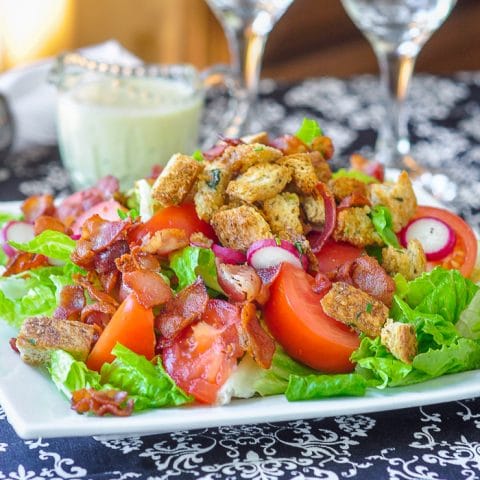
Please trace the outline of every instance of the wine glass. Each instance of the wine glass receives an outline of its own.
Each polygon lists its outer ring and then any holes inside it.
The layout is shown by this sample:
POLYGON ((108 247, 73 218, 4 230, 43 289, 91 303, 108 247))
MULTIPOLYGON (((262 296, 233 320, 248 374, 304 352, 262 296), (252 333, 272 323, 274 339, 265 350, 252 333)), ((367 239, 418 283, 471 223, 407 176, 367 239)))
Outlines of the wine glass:
POLYGON ((294 0, 206 0, 221 24, 226 35, 231 56, 232 67, 237 80, 236 99, 238 103, 237 112, 231 123, 224 133, 228 137, 239 137, 249 132, 248 128, 249 120, 253 114, 252 109, 258 94, 259 81, 264 48, 269 34, 278 20, 294 0))
POLYGON ((388 167, 409 169, 411 173, 419 173, 423 171, 409 154, 410 146, 407 127, 408 121, 404 106, 416 59, 422 47, 439 26, 443 23, 455 5, 456 0, 341 0, 351 19, 367 38, 371 44, 379 62, 381 83, 386 95, 386 115, 379 132, 376 148, 376 158, 388 167))

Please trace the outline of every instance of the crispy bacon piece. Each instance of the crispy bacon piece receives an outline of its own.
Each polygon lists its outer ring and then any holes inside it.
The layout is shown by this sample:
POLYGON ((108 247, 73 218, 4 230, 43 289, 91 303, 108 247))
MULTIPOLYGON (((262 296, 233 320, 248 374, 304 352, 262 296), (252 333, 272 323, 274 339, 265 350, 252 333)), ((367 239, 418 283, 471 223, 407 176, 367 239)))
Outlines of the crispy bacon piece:
POLYGON ((331 288, 332 284, 331 280, 324 274, 320 272, 318 272, 315 277, 315 280, 312 289, 315 293, 319 294, 323 294, 327 292, 331 288))
POLYGON ((117 270, 106 273, 98 273, 98 277, 101 285, 102 285, 103 289, 107 294, 112 295, 116 288, 120 279, 120 272, 117 270))
POLYGON ((142 243, 142 250, 147 253, 154 254, 161 256, 165 256, 175 251, 183 248, 189 245, 189 238, 184 230, 175 228, 169 228, 156 231, 153 235, 145 237, 142 243))
POLYGON ((282 151, 283 155, 290 155, 298 153, 306 153, 310 151, 309 147, 303 142, 299 139, 293 135, 285 134, 270 141, 269 145, 282 151))
POLYGON ((260 324, 256 314, 256 306, 252 303, 247 303, 242 307, 241 314, 241 321, 239 327, 239 334, 240 344, 254 359, 259 366, 266 369, 270 368, 275 350, 275 343, 271 337, 265 331, 260 324))
POLYGON ((10 259, 3 274, 4 277, 17 274, 25 271, 49 265, 48 259, 45 256, 38 254, 23 252, 17 252, 15 256, 10 259))
POLYGON ((53 314, 53 317, 58 319, 73 320, 80 320, 80 314, 86 303, 85 298, 84 291, 82 287, 78 285, 65 285, 60 292, 59 304, 53 314))
POLYGON ((82 309, 81 314, 80 320, 87 324, 100 326, 103 329, 108 323, 115 312, 117 308, 113 305, 108 303, 102 302, 95 302, 87 305, 82 309))
POLYGON ((151 308, 155 306, 164 304, 173 298, 171 290, 169 286, 162 277, 158 274, 149 270, 135 270, 123 274, 123 283, 134 292, 139 303, 145 308, 151 308))
POLYGON ((113 242, 108 248, 97 253, 94 257, 93 264, 94 268, 98 273, 102 274, 106 274, 117 270, 116 259, 129 252, 129 247, 127 241, 123 239, 113 242))
POLYGON ((237 265, 220 263, 217 258, 216 262, 218 281, 223 290, 232 302, 254 301, 259 296, 262 285, 262 281, 253 267, 246 265, 237 265))
POLYGON ((211 248, 213 244, 213 241, 201 232, 195 232, 190 235, 189 241, 191 245, 200 247, 205 248, 211 248))
POLYGON ((312 149, 319 152, 327 162, 333 156, 334 152, 334 148, 333 143, 330 137, 325 136, 321 136, 315 138, 312 142, 312 149))
POLYGON ((121 236, 128 226, 128 222, 120 221, 109 221, 102 218, 98 215, 94 215, 85 221, 82 227, 82 239, 90 241, 93 252, 99 252, 108 248, 115 242, 121 239, 121 236))
POLYGON ((74 263, 88 270, 90 270, 94 268, 95 253, 91 249, 91 245, 89 240, 79 239, 76 243, 74 251, 72 252, 71 259, 74 263))
POLYGON ((128 398, 128 393, 124 391, 114 390, 98 391, 89 387, 89 389, 81 389, 73 392, 71 402, 71 408, 78 413, 91 413, 100 416, 108 414, 116 416, 129 416, 133 412, 134 400, 128 398))
POLYGON ((52 230, 57 231, 68 234, 68 228, 64 225, 62 221, 52 216, 48 215, 41 215, 35 219, 34 226, 34 231, 35 235, 39 235, 41 233, 46 230, 52 230))
POLYGON ((91 299, 97 301, 101 303, 107 303, 116 307, 120 304, 112 296, 100 290, 93 283, 96 279, 96 274, 92 272, 89 273, 89 278, 78 274, 74 274, 73 277, 74 282, 84 288, 88 293, 91 299))
POLYGON ((351 262, 348 262, 341 266, 335 274, 334 281, 338 281, 347 283, 369 294, 382 302, 387 306, 391 306, 395 289, 395 283, 393 280, 380 265, 375 258, 367 256, 362 256, 351 262))
POLYGON ((53 196, 49 194, 44 194, 42 195, 37 195, 31 196, 24 201, 21 207, 22 212, 24 216, 24 220, 27 222, 33 222, 39 217, 43 215, 51 216, 55 215, 55 209, 53 196))
POLYGON ((203 152, 203 155, 206 160, 211 161, 218 157, 222 155, 228 145, 224 143, 225 144, 218 144, 203 152))
POLYGON ((140 246, 134 246, 128 254, 123 255, 115 260, 115 263, 118 270, 123 273, 130 271, 141 270, 149 270, 155 272, 159 272, 161 269, 160 262, 156 256, 143 251, 140 246))
POLYGON ((371 206, 370 199, 363 193, 361 191, 355 190, 352 194, 342 199, 340 203, 337 207, 337 212, 348 208, 355 207, 371 206))
POLYGON ((174 338, 179 333, 186 327, 199 320, 203 314, 206 308, 208 300, 208 294, 202 279, 199 276, 196 281, 182 290, 165 305, 164 311, 155 318, 155 327, 162 335, 168 339, 174 338))

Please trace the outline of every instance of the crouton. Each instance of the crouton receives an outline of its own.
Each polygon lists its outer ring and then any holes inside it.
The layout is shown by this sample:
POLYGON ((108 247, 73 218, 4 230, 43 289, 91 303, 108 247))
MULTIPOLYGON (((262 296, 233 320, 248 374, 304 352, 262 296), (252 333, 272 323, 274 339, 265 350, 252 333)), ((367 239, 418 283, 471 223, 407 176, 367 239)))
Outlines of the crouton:
POLYGON ((170 159, 165 167, 152 186, 152 197, 164 207, 180 204, 185 199, 203 168, 202 164, 191 157, 180 154, 175 154, 170 159))
POLYGON ((381 331, 381 342, 392 354, 396 358, 406 363, 411 364, 417 352, 417 340, 414 327, 413 325, 400 322, 395 322, 389 318, 384 325, 381 331))
POLYGON ((242 144, 235 146, 228 146, 224 151, 219 159, 222 163, 230 169, 233 174, 246 171, 247 169, 256 164, 273 162, 283 155, 281 151, 271 147, 258 143, 253 143, 251 144, 242 144))
POLYGON ((418 240, 414 239, 409 241, 407 249, 397 249, 391 246, 382 249, 382 266, 389 274, 394 275, 398 273, 402 274, 407 280, 412 280, 418 276, 425 272, 427 263, 425 254, 421 244, 418 240))
POLYGON ((314 151, 319 152, 325 160, 329 160, 333 156, 334 152, 334 148, 333 143, 330 137, 324 136, 320 136, 313 139, 311 147, 314 151))
POLYGON ((82 361, 86 359, 90 351, 94 336, 95 331, 93 326, 81 322, 45 317, 32 317, 25 320, 17 337, 16 344, 22 359, 25 363, 36 366, 48 363, 51 354, 54 350, 59 349, 66 351, 76 359, 82 361))
POLYGON ((309 195, 314 192, 319 181, 317 175, 313 166, 310 154, 306 153, 299 153, 286 156, 278 160, 279 164, 289 167, 293 171, 292 180, 296 188, 305 195, 309 195))
POLYGON ((337 177, 339 178, 332 179, 327 183, 334 196, 337 202, 341 202, 345 198, 353 194, 353 192, 357 192, 361 194, 365 197, 369 198, 369 194, 367 185, 363 182, 353 178, 347 177, 337 177))
POLYGON ((267 238, 274 238, 269 225, 261 214, 255 207, 247 205, 243 205, 238 207, 217 211, 212 217, 211 224, 223 246, 241 250, 246 250, 254 241, 267 238))
POLYGON ((301 198, 301 205, 307 219, 309 223, 320 225, 324 224, 325 220, 325 204, 323 199, 321 195, 317 193, 309 196, 305 196, 301 198))
POLYGON ((417 206, 416 197, 409 177, 407 172, 403 171, 398 178, 397 183, 385 183, 371 184, 370 188, 371 194, 372 204, 377 206, 377 204, 386 206, 392 214, 393 228, 394 232, 399 232, 409 221, 415 213, 417 206))
POLYGON ((145 237, 142 242, 142 251, 151 254, 162 256, 167 255, 175 251, 183 248, 189 245, 189 238, 185 230, 176 228, 164 228, 154 232, 153 234, 145 237))
POLYGON ((273 233, 284 239, 289 239, 293 235, 303 235, 303 226, 300 220, 300 202, 298 196, 294 193, 288 192, 284 192, 265 201, 263 205, 263 212, 267 221, 269 224, 273 233))
POLYGON ((337 223, 333 235, 334 240, 339 241, 344 241, 352 244, 358 247, 364 247, 370 245, 384 246, 384 243, 376 231, 368 214, 370 213, 370 207, 366 206, 364 207, 356 207, 346 208, 338 212, 337 217, 337 223))
POLYGON ((200 174, 196 192, 194 197, 194 201, 197 214, 202 220, 209 221, 214 213, 224 204, 225 191, 231 178, 230 169, 221 162, 216 160, 206 164, 204 171, 200 174))
POLYGON ((382 328, 388 317, 389 310, 385 304, 366 293, 344 282, 334 282, 329 292, 324 296, 320 302, 325 313, 335 319, 355 329, 356 331, 364 333, 370 337, 375 337, 379 336, 382 328))
POLYGON ((268 145, 269 141, 269 137, 267 132, 263 131, 255 134, 248 135, 241 137, 241 140, 246 144, 257 144, 268 145))
POLYGON ((318 180, 324 183, 328 183, 332 176, 332 172, 330 167, 326 160, 322 156, 319 152, 313 151, 315 152, 310 152, 310 156, 313 167, 317 176, 318 180))
POLYGON ((234 180, 230 181, 227 187, 226 192, 229 196, 246 202, 251 203, 258 201, 263 201, 274 196, 282 191, 291 179, 292 173, 291 169, 286 166, 280 165, 273 163, 265 163, 252 166, 234 180))

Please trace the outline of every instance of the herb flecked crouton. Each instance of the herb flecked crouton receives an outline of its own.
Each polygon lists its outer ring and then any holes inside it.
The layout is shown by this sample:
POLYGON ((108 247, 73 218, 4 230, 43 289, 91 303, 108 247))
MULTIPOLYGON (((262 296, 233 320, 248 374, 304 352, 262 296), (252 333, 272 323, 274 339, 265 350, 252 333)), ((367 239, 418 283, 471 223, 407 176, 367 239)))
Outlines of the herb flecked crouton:
POLYGON ((153 184, 151 193, 153 198, 165 207, 180 204, 186 197, 190 191, 203 167, 201 163, 189 156, 180 154, 175 154, 170 159, 165 167, 153 184))
POLYGON ((24 362, 31 365, 45 365, 50 359, 51 353, 55 350, 60 349, 65 351, 72 355, 76 360, 84 361, 89 354, 94 337, 94 327, 82 322, 51 318, 47 317, 32 317, 25 320, 16 339, 16 345, 24 362))
POLYGON ((368 336, 373 338, 379 336, 382 328, 388 317, 389 310, 387 306, 370 295, 344 282, 334 282, 329 292, 324 296, 320 302, 325 313, 335 319, 355 329, 356 331, 365 333, 368 336))
POLYGON ((371 194, 372 204, 377 206, 377 204, 386 206, 392 214, 393 228, 394 232, 399 232, 409 221, 415 213, 417 206, 416 198, 413 187, 407 172, 403 171, 398 178, 397 182, 393 183, 385 183, 371 184, 370 188, 371 194))
POLYGON ((228 146, 220 156, 219 161, 229 168, 232 174, 243 172, 252 166, 257 164, 273 162, 283 155, 281 151, 271 147, 258 143, 254 143, 250 144, 242 144, 235 146, 228 146))
POLYGON ((355 192, 358 192, 364 196, 368 198, 369 194, 367 185, 363 182, 353 178, 347 177, 340 177, 336 178, 333 178, 327 183, 334 196, 337 202, 339 202, 345 198, 351 195, 355 192))
POLYGON ((231 178, 230 170, 222 163, 218 161, 213 161, 206 164, 204 171, 200 174, 196 192, 194 197, 194 201, 197 214, 202 220, 209 221, 214 213, 223 206, 225 198, 225 192, 228 184, 231 178))
POLYGON ((280 165, 273 163, 265 163, 252 166, 234 180, 230 181, 227 187, 226 192, 229 196, 243 201, 249 203, 266 200, 276 195, 282 191, 290 180, 292 175, 291 169, 286 166, 280 165))
POLYGON ((423 247, 419 241, 415 239, 408 242, 407 249, 397 249, 391 246, 382 249, 382 266, 389 274, 394 275, 398 273, 402 274, 407 280, 413 280, 418 276, 425 272, 427 262, 423 247))
POLYGON ((301 205, 308 221, 309 222, 316 225, 320 225, 324 224, 325 220, 325 202, 320 194, 314 194, 309 196, 305 196, 301 198, 301 205))
POLYGON ((411 364, 417 352, 417 340, 414 327, 413 325, 400 322, 396 322, 389 318, 386 322, 381 331, 381 342, 392 354, 396 358, 406 363, 411 364))
POLYGON ((241 250, 246 250, 254 241, 267 238, 274 238, 269 225, 261 214, 255 207, 247 205, 243 205, 235 208, 221 210, 217 211, 212 217, 211 224, 222 245, 231 248, 241 250))
POLYGON ((383 246, 384 244, 381 238, 376 231, 369 215, 371 209, 367 206, 363 207, 356 207, 346 208, 338 212, 337 219, 337 223, 333 235, 334 240, 339 241, 344 241, 352 244, 358 247, 364 247, 370 245, 374 245, 383 246))
POLYGON ((309 195, 314 192, 319 181, 312 163, 311 157, 309 153, 298 153, 283 157, 277 162, 288 167, 292 170, 292 181, 296 188, 305 195, 309 195))
POLYGON ((332 176, 332 172, 330 167, 328 163, 324 157, 318 152, 314 151, 315 152, 310 152, 310 156, 312 164, 318 179, 320 181, 327 184, 329 180, 330 180, 332 176))
POLYGON ((294 193, 288 192, 284 192, 265 201, 263 205, 263 210, 265 217, 271 228, 273 233, 284 239, 289 239, 293 235, 303 235, 303 226, 300 220, 300 202, 298 196, 294 193))

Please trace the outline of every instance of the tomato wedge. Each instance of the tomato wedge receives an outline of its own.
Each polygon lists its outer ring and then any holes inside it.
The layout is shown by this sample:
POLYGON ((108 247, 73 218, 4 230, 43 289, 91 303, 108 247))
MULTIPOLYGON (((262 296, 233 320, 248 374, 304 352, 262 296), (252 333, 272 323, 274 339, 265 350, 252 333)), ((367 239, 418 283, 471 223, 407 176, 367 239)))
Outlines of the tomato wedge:
POLYGON ((113 361, 115 358, 111 351, 117 342, 150 360, 154 355, 155 340, 154 327, 154 318, 152 309, 145 309, 136 299, 135 294, 131 293, 126 298, 119 307, 108 324, 90 353, 86 362, 88 368, 99 371, 104 363, 113 361))
POLYGON ((152 234, 156 231, 169 228, 176 228, 184 230, 188 236, 196 232, 200 232, 215 242, 217 238, 212 227, 206 222, 200 219, 197 214, 194 205, 190 203, 186 203, 176 206, 172 206, 161 209, 149 220, 131 233, 129 240, 131 241, 138 242, 148 233, 152 234))
POLYGON ((266 323, 271 333, 291 357, 315 369, 330 373, 340 373, 352 371, 354 366, 349 359, 351 354, 359 345, 359 335, 343 324, 326 315, 323 311, 320 302, 322 295, 314 293, 311 287, 313 283, 313 278, 301 269, 285 262, 270 289, 270 297, 264 309, 266 323))
POLYGON ((318 267, 320 272, 326 274, 335 271, 340 266, 350 261, 356 260, 363 252, 363 249, 361 249, 345 242, 337 242, 329 238, 325 243, 320 251, 316 255, 318 262, 318 267))
POLYGON ((436 266, 441 266, 448 269, 458 269, 466 277, 470 276, 476 264, 477 258, 478 241, 471 227, 459 216, 449 211, 440 208, 424 206, 418 206, 417 210, 412 220, 424 217, 432 217, 441 220, 450 226, 454 231, 456 235, 456 242, 452 252, 444 258, 436 261, 430 261, 427 266, 429 271, 436 266))

